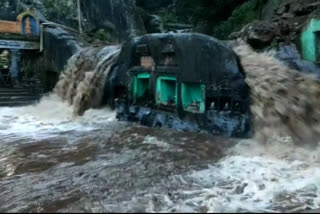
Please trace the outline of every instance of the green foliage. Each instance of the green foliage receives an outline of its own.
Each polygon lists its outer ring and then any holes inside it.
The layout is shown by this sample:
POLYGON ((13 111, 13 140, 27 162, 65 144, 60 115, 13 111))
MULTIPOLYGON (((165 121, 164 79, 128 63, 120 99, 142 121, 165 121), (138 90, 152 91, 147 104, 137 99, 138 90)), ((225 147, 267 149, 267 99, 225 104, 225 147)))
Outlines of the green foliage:
MULTIPOLYGON (((178 23, 192 24, 197 32, 208 34, 214 34, 214 27, 219 25, 233 15, 233 10, 238 9, 240 5, 245 5, 243 9, 240 9, 238 13, 244 12, 246 18, 241 17, 241 19, 247 19, 242 22, 247 22, 246 20, 253 19, 250 17, 256 17, 256 13, 254 12, 256 7, 256 3, 261 0, 196 0, 174 0, 172 4, 166 6, 162 5, 163 7, 158 13, 163 19, 165 25, 168 23, 178 23)), ((228 31, 230 30, 221 29, 218 34, 218 35, 223 34, 220 31, 228 31)), ((234 19, 237 19, 240 15, 236 13, 234 19)), ((231 25, 228 22, 227 25, 231 25)))
POLYGON ((46 16, 46 18, 49 20, 62 24, 67 25, 65 26, 76 28, 78 24, 77 15, 77 4, 76 0, 41 0, 42 3, 45 9, 40 11, 46 16))
POLYGON ((172 23, 176 23, 178 22, 178 18, 175 14, 168 12, 169 11, 165 8, 161 9, 159 12, 159 16, 161 17, 164 24, 172 23))
POLYGON ((111 34, 107 31, 104 29, 100 29, 97 31, 96 32, 94 36, 95 38, 101 41, 110 41, 111 39, 111 34))
POLYGON ((231 16, 227 20, 222 22, 216 27, 214 29, 213 35, 216 37, 220 39, 228 39, 228 37, 232 32, 236 32, 241 30, 245 25, 253 21, 254 20, 259 18, 260 10, 263 5, 263 0, 251 0, 243 4, 234 10, 231 16))
POLYGON ((267 1, 268 0, 193 0, 175 0, 174 3, 165 7, 158 13, 164 19, 164 24, 171 23, 175 23, 179 22, 193 25, 196 32, 212 35, 220 39, 227 39, 229 35, 233 32, 241 30, 245 25, 260 17, 262 8, 267 1))

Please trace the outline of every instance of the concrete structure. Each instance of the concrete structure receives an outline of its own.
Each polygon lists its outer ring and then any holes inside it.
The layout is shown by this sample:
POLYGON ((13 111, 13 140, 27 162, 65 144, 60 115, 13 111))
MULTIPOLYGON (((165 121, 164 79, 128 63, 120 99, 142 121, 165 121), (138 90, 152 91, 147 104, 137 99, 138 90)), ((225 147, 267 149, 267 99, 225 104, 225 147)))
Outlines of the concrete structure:
POLYGON ((320 62, 320 18, 312 18, 308 24, 303 30, 301 37, 301 41, 302 55, 304 59, 309 61, 316 62, 320 62))
POLYGON ((0 33, 11 34, 21 34, 27 36, 32 36, 30 35, 39 36, 40 34, 40 24, 39 20, 35 15, 32 8, 29 8, 28 10, 20 14, 19 15, 16 22, 1 20, 0 21, 0 33))
POLYGON ((58 80, 60 73, 64 68, 69 58, 80 50, 82 43, 78 42, 74 36, 69 32, 74 30, 47 20, 36 16, 37 13, 31 8, 17 16, 16 21, 0 20, 0 57, 3 56, 0 60, 0 106, 9 106, 24 105, 37 100, 43 92, 48 92, 52 90, 58 80), (10 54, 1 54, 8 52, 10 54), (6 66, 1 66, 2 63, 6 66))
POLYGON ((28 10, 18 15, 16 22, 0 20, 0 53, 9 52, 10 57, 8 60, 10 65, 7 70, 2 67, 0 70, 1 79, 6 81, 2 81, 1 85, 15 85, 19 80, 19 63, 22 50, 23 51, 40 51, 40 22, 35 15, 32 8, 29 8, 28 10), (4 78, 4 76, 9 76, 9 78, 4 78))

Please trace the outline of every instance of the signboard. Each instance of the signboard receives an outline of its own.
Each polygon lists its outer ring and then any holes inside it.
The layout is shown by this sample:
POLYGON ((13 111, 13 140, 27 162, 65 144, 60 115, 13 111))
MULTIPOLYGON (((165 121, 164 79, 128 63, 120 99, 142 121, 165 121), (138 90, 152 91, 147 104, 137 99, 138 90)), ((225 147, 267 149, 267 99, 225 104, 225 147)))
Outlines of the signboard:
POLYGON ((9 49, 26 50, 40 50, 40 42, 25 41, 13 40, 1 40, 0 38, 0 49, 9 49))

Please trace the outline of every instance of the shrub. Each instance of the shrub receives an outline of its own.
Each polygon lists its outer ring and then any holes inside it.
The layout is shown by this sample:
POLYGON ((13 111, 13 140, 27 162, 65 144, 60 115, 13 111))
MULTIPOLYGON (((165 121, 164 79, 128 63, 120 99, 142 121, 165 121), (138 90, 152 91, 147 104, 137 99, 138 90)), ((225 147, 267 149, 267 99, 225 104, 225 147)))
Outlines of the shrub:
POLYGON ((102 41, 109 41, 111 40, 111 36, 109 32, 104 29, 100 29, 97 31, 96 32, 94 37, 99 40, 102 41))
POLYGON ((221 39, 228 39, 228 36, 233 32, 239 31, 247 24, 251 22, 256 19, 259 19, 260 11, 263 5, 264 1, 262 0, 251 0, 243 4, 234 10, 231 16, 225 21, 221 22, 218 26, 214 27, 213 35, 218 38, 221 39))

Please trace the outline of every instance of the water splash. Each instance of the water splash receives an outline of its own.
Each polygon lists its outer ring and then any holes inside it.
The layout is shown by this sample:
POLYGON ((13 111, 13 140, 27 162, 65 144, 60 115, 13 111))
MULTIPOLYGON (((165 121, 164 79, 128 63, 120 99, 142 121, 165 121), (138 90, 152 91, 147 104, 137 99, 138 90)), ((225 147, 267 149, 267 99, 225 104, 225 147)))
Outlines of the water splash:
POLYGON ((251 109, 254 119, 254 125, 256 137, 261 141, 267 141, 283 137, 290 136, 297 144, 314 143, 318 143, 320 135, 320 109, 316 107, 319 106, 320 90, 320 82, 316 76, 299 72, 295 70, 290 69, 278 60, 270 56, 260 53, 255 52, 248 46, 243 44, 234 48, 235 51, 240 57, 242 65, 246 74, 246 81, 251 89, 251 94, 252 104, 251 109))
POLYGON ((77 117, 73 115, 73 107, 69 105, 56 95, 53 93, 42 98, 40 102, 34 105, 14 108, 1 108, 0 115, 0 135, 4 141, 8 141, 9 139, 13 139, 31 137, 36 139, 43 138, 47 138, 51 136, 59 135, 59 133, 69 131, 91 131, 105 126, 112 121, 115 121, 115 112, 108 108, 98 109, 100 110, 91 109, 85 112, 85 114, 81 117, 77 117))
POLYGON ((320 208, 320 187, 319 148, 314 150, 305 148, 297 148, 297 146, 283 137, 273 144, 266 145, 250 140, 244 140, 236 146, 228 149, 226 157, 215 163, 208 164, 207 169, 193 170, 182 174, 169 177, 169 181, 165 181, 157 186, 145 192, 144 199, 140 198, 132 199, 131 203, 144 201, 146 205, 146 211, 151 213, 166 212, 185 212, 189 213, 198 212, 212 213, 249 212, 264 212, 275 213, 288 212, 290 213, 320 208), (278 151, 279 145, 283 145, 284 151, 278 151), (167 191, 159 190, 168 188, 169 193, 162 194, 167 191))
POLYGON ((69 60, 67 67, 60 77, 60 79, 53 91, 64 100, 69 101, 67 102, 74 107, 73 115, 82 115, 87 109, 99 107, 102 101, 103 91, 107 76, 113 64, 115 63, 120 52, 120 46, 108 46, 104 48, 87 48, 81 51, 69 60))

